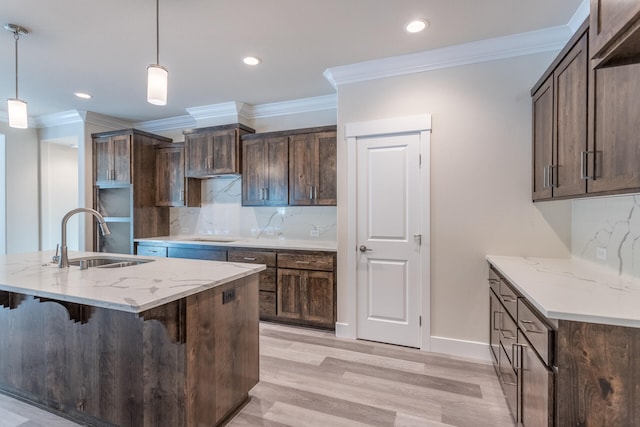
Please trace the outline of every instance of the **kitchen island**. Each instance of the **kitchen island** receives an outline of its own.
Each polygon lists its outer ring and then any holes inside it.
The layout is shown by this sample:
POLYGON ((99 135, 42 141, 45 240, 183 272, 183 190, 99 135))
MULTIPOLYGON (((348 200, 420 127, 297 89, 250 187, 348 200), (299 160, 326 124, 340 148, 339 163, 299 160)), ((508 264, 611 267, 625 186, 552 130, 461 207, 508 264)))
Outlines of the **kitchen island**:
MULTIPOLYGON (((102 426, 188 426, 220 424, 247 400, 249 391, 259 380, 258 328, 258 273, 264 269, 263 265, 177 259, 149 258, 151 262, 119 268, 100 267, 81 269, 75 265, 61 270, 51 260, 51 251, 0 256, 0 391, 44 407, 84 424, 102 426)), ((106 254, 72 253, 71 258, 106 254)))

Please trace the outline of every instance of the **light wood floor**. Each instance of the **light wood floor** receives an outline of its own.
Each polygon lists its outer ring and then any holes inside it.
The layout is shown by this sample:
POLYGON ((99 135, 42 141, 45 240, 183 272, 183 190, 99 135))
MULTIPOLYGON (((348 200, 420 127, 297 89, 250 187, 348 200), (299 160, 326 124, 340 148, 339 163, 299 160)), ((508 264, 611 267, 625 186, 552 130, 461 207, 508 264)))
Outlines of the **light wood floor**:
MULTIPOLYGON (((382 426, 406 427, 413 426, 456 426, 489 427, 514 426, 492 365, 377 343, 337 339, 332 333, 308 329, 261 323, 261 382, 251 391, 249 403, 229 422, 229 426, 301 427, 382 426)), ((0 394, 0 427, 65 427, 78 425, 0 394)))

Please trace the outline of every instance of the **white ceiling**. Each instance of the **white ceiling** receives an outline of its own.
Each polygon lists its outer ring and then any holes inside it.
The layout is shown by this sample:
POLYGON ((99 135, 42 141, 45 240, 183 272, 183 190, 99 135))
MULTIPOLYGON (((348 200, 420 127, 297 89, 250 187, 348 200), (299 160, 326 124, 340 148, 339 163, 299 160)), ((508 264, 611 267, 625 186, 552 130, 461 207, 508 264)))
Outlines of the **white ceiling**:
MULTIPOLYGON (((86 110, 135 122, 183 116, 186 108, 235 101, 256 105, 333 94, 335 90, 322 74, 328 68, 568 24, 584 0, 160 0, 160 63, 169 70, 169 101, 163 108, 146 103, 146 66, 155 62, 155 0, 0 0, 0 24, 13 23, 27 27, 31 33, 19 40, 19 97, 28 103, 31 117, 71 110, 86 110), (429 29, 417 35, 404 32, 403 24, 415 17, 424 17, 432 23, 429 29), (248 54, 259 56, 264 61, 259 67, 249 68, 240 61, 248 54), (73 91, 90 92, 94 98, 86 101, 75 98, 73 91)), ((14 41, 11 32, 1 30, 0 37, 0 99, 14 98, 14 41)), ((1 102, 0 112, 6 112, 6 102, 1 102)))

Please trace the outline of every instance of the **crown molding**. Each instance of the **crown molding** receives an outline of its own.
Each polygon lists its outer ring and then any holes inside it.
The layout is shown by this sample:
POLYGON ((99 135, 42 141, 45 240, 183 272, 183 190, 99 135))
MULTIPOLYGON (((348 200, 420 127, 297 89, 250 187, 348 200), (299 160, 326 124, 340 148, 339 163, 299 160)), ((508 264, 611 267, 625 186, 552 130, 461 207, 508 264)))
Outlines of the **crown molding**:
POLYGON ((540 30, 462 44, 444 48, 436 49, 405 55, 374 60, 327 69, 324 73, 325 78, 336 88, 341 85, 447 68, 508 58, 550 51, 559 51, 573 34, 568 26, 564 25, 540 30))
POLYGON ((147 121, 135 123, 133 127, 137 129, 149 132, 154 132, 190 128, 194 128, 196 125, 196 120, 190 115, 184 115, 175 117, 163 119, 147 121))
POLYGON ((242 107, 243 103, 234 101, 223 103, 187 108, 186 111, 197 121, 219 118, 220 117, 237 116, 242 107))
POLYGON ((70 110, 66 111, 39 116, 35 120, 36 127, 41 128, 60 126, 64 125, 73 124, 83 123, 84 119, 83 115, 77 110, 70 110))
POLYGON ((321 96, 301 99, 289 101, 255 105, 251 107, 250 116, 249 118, 254 119, 302 113, 335 109, 337 108, 337 96, 335 94, 321 96))
POLYGON ((588 19, 590 12, 590 4, 589 0, 583 0, 581 4, 567 24, 567 26, 571 29, 572 33, 575 33, 586 19, 588 19))
POLYGON ((88 111, 79 111, 79 113, 83 118, 85 124, 89 124, 103 127, 112 130, 124 129, 133 127, 133 123, 112 117, 88 111))

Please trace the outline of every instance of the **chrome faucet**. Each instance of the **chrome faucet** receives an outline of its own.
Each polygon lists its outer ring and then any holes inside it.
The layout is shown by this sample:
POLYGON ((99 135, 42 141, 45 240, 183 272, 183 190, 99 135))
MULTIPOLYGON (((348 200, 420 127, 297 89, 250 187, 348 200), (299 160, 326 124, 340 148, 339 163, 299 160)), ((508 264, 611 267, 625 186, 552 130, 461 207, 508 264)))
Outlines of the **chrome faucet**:
POLYGON ((66 228, 68 219, 75 214, 81 212, 91 213, 98 221, 102 233, 105 237, 111 233, 102 215, 96 210, 89 208, 76 208, 65 214, 62 220, 61 227, 61 249, 58 267, 61 268, 65 268, 69 266, 68 262, 68 258, 66 236, 66 228))

